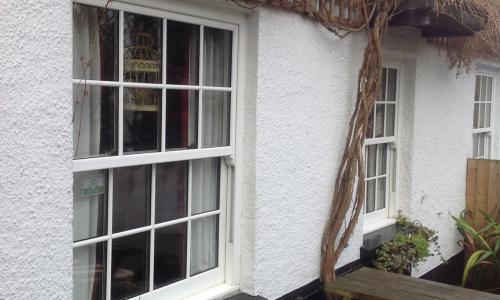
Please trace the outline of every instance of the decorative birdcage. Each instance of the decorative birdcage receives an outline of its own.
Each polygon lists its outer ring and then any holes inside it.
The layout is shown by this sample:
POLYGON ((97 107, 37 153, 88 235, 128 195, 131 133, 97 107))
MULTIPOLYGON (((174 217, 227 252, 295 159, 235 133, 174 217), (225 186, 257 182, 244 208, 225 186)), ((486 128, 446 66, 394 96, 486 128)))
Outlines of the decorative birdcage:
MULTIPOLYGON (((134 41, 133 45, 125 48, 124 57, 124 76, 126 81, 149 83, 159 83, 161 68, 161 56, 159 52, 153 48, 154 44, 154 40, 151 34, 141 32, 134 35, 134 41)), ((150 89, 136 88, 138 89, 130 89, 128 94, 125 97, 125 110, 144 111, 158 111, 158 105, 159 101, 157 91, 150 89)))

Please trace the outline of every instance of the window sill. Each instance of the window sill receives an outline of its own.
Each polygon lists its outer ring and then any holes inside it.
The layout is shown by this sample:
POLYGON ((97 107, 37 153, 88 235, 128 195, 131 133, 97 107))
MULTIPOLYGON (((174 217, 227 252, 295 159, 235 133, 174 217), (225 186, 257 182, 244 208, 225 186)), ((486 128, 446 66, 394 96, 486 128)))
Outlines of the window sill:
POLYGON ((237 286, 225 284, 221 284, 216 286, 197 294, 193 295, 189 297, 185 298, 185 300, 203 300, 216 299, 220 299, 233 293, 238 291, 239 287, 237 286))
POLYGON ((376 222, 374 222, 364 226, 363 229, 363 234, 365 235, 386 227, 390 226, 396 223, 396 219, 391 218, 387 218, 376 222))
POLYGON ((360 258, 365 261, 371 261, 375 257, 377 248, 379 247, 386 241, 392 240, 400 230, 400 226, 397 224, 395 219, 387 219, 382 222, 375 223, 368 229, 372 230, 369 232, 365 231, 363 238, 363 245, 360 249, 360 258))

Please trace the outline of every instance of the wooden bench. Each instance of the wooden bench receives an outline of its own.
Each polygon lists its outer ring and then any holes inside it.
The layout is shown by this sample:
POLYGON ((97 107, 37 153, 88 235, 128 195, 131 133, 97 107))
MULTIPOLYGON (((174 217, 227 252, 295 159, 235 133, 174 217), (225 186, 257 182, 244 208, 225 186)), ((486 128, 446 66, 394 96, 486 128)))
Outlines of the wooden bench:
POLYGON ((487 300, 500 299, 500 295, 493 294, 435 282, 411 277, 364 267, 342 277, 336 278, 333 282, 325 284, 324 290, 327 293, 343 296, 344 299, 402 300, 420 300, 431 299, 436 300, 440 299, 453 300, 459 299, 468 300, 476 300, 483 299, 487 300))

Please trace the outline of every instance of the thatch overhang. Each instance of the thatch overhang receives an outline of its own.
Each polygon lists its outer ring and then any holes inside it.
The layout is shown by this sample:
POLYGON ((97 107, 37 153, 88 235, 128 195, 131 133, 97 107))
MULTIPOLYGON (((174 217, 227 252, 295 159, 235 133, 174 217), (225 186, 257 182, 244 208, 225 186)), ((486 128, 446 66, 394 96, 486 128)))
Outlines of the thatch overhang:
POLYGON ((396 13, 389 22, 389 26, 408 26, 420 29, 422 38, 437 37, 443 37, 472 36, 476 33, 484 29, 486 24, 485 20, 477 17, 474 13, 466 8, 460 9, 453 4, 448 5, 446 13, 440 13, 435 10, 435 4, 433 0, 403 0, 400 4, 396 13))
MULTIPOLYGON (((496 60, 500 59, 500 0, 387 0, 394 8, 389 19, 389 26, 409 26, 421 29, 421 36, 428 39, 434 45, 446 49, 451 66, 461 70, 470 68, 476 58, 490 57, 496 60)), ((248 8, 254 8, 260 5, 268 5, 291 10, 311 18, 321 23, 329 30, 342 37, 350 33, 363 30, 374 24, 376 12, 383 0, 228 0, 248 8)))

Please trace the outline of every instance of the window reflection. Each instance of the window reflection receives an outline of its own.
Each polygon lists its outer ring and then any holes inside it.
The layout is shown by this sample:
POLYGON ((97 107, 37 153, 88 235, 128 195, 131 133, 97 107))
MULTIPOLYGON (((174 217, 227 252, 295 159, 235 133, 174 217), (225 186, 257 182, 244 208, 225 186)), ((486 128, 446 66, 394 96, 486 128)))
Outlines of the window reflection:
POLYGON ((197 219, 192 221, 191 248, 191 255, 190 272, 192 276, 202 272, 207 271, 218 266, 218 216, 210 216, 205 218, 197 219))
POLYGON ((197 148, 198 117, 198 91, 178 90, 167 90, 166 99, 166 117, 165 140, 165 149, 176 149, 197 148))
POLYGON ((210 158, 208 159, 203 159, 193 160, 192 165, 192 197, 191 210, 193 215, 209 211, 215 210, 219 208, 219 178, 220 162, 219 158, 210 158))
POLYGON ((73 208, 73 240, 77 241, 100 236, 105 235, 107 231, 107 179, 107 170, 98 170, 94 171, 74 173, 74 186, 73 191, 74 195, 73 208))
POLYGON ((169 20, 167 23, 167 83, 171 84, 196 85, 198 84, 199 71, 199 50, 200 26, 196 25, 169 20))
POLYGON ((154 89, 134 88, 125 88, 124 93, 123 134, 123 142, 124 152, 128 154, 133 153, 149 151, 160 151, 161 119, 161 90, 154 89))
POLYGON ((202 120, 203 126, 203 133, 202 137, 203 141, 203 147, 213 147, 228 146, 230 137, 230 104, 231 92, 211 91, 204 91, 203 94, 202 120))
POLYGON ((154 287, 157 288, 182 279, 186 278, 186 265, 187 243, 187 223, 183 223, 174 225, 155 230, 155 254, 154 287))
POLYGON ((124 81, 152 83, 161 83, 162 79, 161 63, 162 51, 162 31, 163 23, 162 19, 130 13, 124 13, 124 81))
POLYGON ((216 86, 227 87, 231 86, 231 75, 232 53, 232 31, 206 27, 204 29, 204 74, 203 84, 209 86, 216 86))
POLYGON ((111 299, 127 299, 148 291, 149 285, 149 248, 150 232, 146 232, 120 238, 114 239, 112 245, 111 289, 111 299))
POLYGON ((73 6, 73 79, 85 79, 111 81, 118 81, 118 35, 119 30, 118 21, 119 17, 118 11, 114 10, 95 7, 74 3, 73 6))
POLYGON ((187 216, 188 177, 188 161, 181 161, 183 162, 178 162, 159 164, 156 167, 156 209, 155 218, 156 223, 166 222, 167 221, 180 218, 187 216))
POLYGON ((75 85, 73 88, 73 144, 74 158, 82 158, 106 156, 116 155, 118 148, 117 144, 118 130, 118 119, 117 115, 118 111, 118 88, 111 87, 75 85))
POLYGON ((98 300, 105 299, 106 287, 105 289, 106 277, 106 242, 91 245, 78 247, 73 249, 73 300, 98 300))
POLYGON ((145 226, 150 224, 150 202, 151 180, 151 165, 140 166, 126 167, 114 169, 113 178, 113 232, 118 232, 128 230, 145 226))

